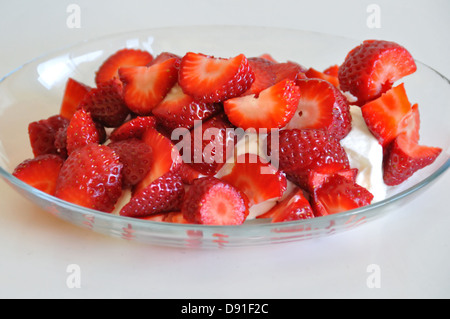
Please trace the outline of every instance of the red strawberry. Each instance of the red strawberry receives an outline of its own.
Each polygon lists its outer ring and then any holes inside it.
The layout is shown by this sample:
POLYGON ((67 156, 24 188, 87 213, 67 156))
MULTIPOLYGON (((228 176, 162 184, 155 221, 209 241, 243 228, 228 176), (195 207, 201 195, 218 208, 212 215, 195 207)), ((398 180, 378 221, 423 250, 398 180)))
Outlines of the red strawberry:
POLYGON ((362 106, 361 111, 368 128, 377 139, 382 146, 385 147, 401 132, 400 124, 403 119, 411 110, 411 104, 408 99, 403 83, 392 88, 378 98, 362 106))
POLYGON ((348 101, 342 93, 334 86, 329 82, 319 79, 306 79, 302 80, 298 80, 297 84, 300 89, 300 98, 294 114, 292 118, 285 128, 288 129, 324 129, 334 135, 339 140, 345 137, 350 132, 352 120, 348 101))
POLYGON ((251 69, 246 57, 242 54, 232 58, 218 58, 198 53, 189 52, 182 58, 179 75, 179 83, 185 93, 192 96, 194 99, 212 103, 220 102, 240 95, 249 89, 254 80, 254 74, 251 69))
POLYGON ((62 166, 64 161, 60 156, 52 154, 45 155, 41 155, 32 159, 27 160, 18 165, 12 175, 31 186, 50 195, 54 195, 56 187, 56 183, 62 166))
POLYGON ((208 119, 222 110, 222 106, 217 103, 209 103, 197 101, 189 95, 185 94, 179 85, 175 84, 161 103, 152 110, 152 114, 157 118, 159 123, 167 129, 171 130, 182 127, 188 129, 192 129, 195 121, 199 121, 208 119))
POLYGON ((248 61, 250 67, 254 74, 254 81, 250 87, 247 91, 242 94, 244 95, 259 94, 263 90, 270 87, 276 83, 276 74, 272 68, 273 62, 261 57, 257 58, 249 58, 248 61))
POLYGON ((100 144, 101 140, 101 137, 97 126, 90 114, 83 109, 79 109, 73 116, 67 128, 66 134, 67 134, 66 140, 66 144, 67 152, 69 155, 75 150, 88 144, 93 143, 100 144))
MULTIPOLYGON (((296 129, 290 130, 283 130, 279 132, 279 142, 278 149, 274 149, 272 143, 268 144, 268 153, 271 157, 272 163, 278 161, 279 169, 285 172, 288 178, 302 188, 307 190, 309 183, 309 172, 314 171, 326 174, 331 174, 334 172, 350 168, 349 159, 344 149, 336 138, 327 132, 322 130, 306 129, 302 130, 296 129)), ((267 140, 271 139, 270 134, 267 140)))
POLYGON ((109 213, 113 211, 116 204, 122 193, 122 184, 121 175, 122 165, 114 151, 107 146, 91 143, 72 152, 64 163, 57 181, 56 187, 55 196, 61 199, 77 205, 109 213))
POLYGON ((396 43, 387 41, 377 40, 366 40, 360 45, 350 51, 342 64, 339 68, 339 74, 338 74, 340 86, 343 91, 348 91, 358 99, 358 104, 362 105, 368 101, 378 98, 381 94, 389 90, 396 81, 416 71, 416 65, 414 60, 410 53, 403 47, 396 43))
POLYGON ((188 190, 185 197, 181 210, 185 219, 190 223, 212 225, 239 225, 243 223, 248 215, 248 200, 242 192, 233 186, 214 177, 205 177, 200 179, 195 180, 188 190))
POLYGON ((94 120, 106 127, 117 127, 122 124, 129 114, 130 112, 125 103, 122 97, 122 84, 119 79, 114 78, 112 80, 100 83, 96 88, 91 89, 80 104, 80 107, 91 113, 94 120))
POLYGON ((120 212, 120 216, 135 217, 143 217, 164 212, 168 212, 182 208, 181 207, 182 201, 185 193, 183 184, 180 176, 173 172, 168 172, 155 180, 147 186, 138 192, 135 193, 128 204, 123 207, 120 212))
POLYGON ((284 127, 293 116, 298 104, 300 93, 299 89, 292 80, 284 80, 260 92, 258 96, 252 95, 248 95, 229 99, 224 102, 224 110, 230 122, 236 126, 245 130, 250 128, 271 130, 284 127))
POLYGON ((276 63, 278 63, 278 61, 273 58, 270 54, 266 53, 262 54, 259 57, 259 58, 264 59, 271 62, 276 63))
POLYGON ((297 187, 295 187, 293 191, 285 198, 268 211, 265 213, 257 217, 259 219, 264 218, 268 218, 272 219, 272 223, 282 222, 286 222, 298 220, 310 219, 315 217, 311 206, 309 202, 305 196, 303 190, 297 187))
POLYGON ((316 78, 324 80, 329 82, 335 86, 337 88, 339 88, 339 81, 338 76, 327 74, 325 72, 321 72, 317 70, 314 68, 309 68, 305 73, 306 77, 309 78, 316 78))
POLYGON ((143 116, 141 117, 139 116, 135 118, 128 121, 124 123, 119 127, 113 130, 109 137, 113 141, 118 141, 133 138, 141 139, 147 129, 155 128, 156 124, 156 118, 152 116, 143 116))
POLYGON ((324 216, 350 210, 369 205, 373 199, 373 195, 366 189, 346 178, 338 174, 329 177, 327 181, 314 191, 312 195, 312 206, 315 216, 324 216))
POLYGON ((149 66, 163 62, 170 59, 174 58, 178 60, 181 60, 181 57, 176 54, 169 52, 162 52, 151 61, 147 66, 149 66))
POLYGON ((295 81, 298 79, 300 73, 300 76, 308 70, 299 64, 291 61, 287 61, 287 62, 280 63, 276 63, 272 65, 272 71, 276 74, 275 83, 277 83, 284 80, 288 80, 295 81))
POLYGON ((66 84, 63 100, 61 105, 60 114, 63 117, 70 120, 75 112, 78 110, 80 104, 84 98, 87 94, 92 88, 86 85, 71 78, 69 78, 66 84))
POLYGON ((152 148, 139 139, 132 138, 130 139, 114 142, 108 145, 110 148, 114 150, 119 157, 120 161, 123 165, 122 173, 123 181, 123 185, 126 187, 137 185, 147 174, 151 168, 152 154, 152 148))
POLYGON ((177 81, 179 64, 179 59, 171 58, 160 63, 149 65, 151 66, 123 67, 119 69, 119 76, 124 85, 123 92, 125 102, 129 109, 136 114, 141 115, 147 115, 151 114, 152 109, 156 107, 164 98, 177 81))
POLYGON ((402 133, 396 137, 388 149, 383 163, 384 173, 383 178, 386 185, 393 186, 398 185, 406 180, 419 170, 433 163, 443 150, 440 148, 421 145, 409 137, 407 133, 402 133))
POLYGON ((351 169, 345 169, 331 172, 331 174, 322 172, 312 171, 309 173, 308 186, 305 190, 312 192, 319 187, 328 180, 330 176, 337 174, 353 182, 356 182, 356 178, 358 173, 358 169, 354 168, 349 168, 351 169))
POLYGON ((193 181, 199 178, 203 177, 203 176, 200 172, 196 170, 191 166, 185 163, 182 163, 178 172, 181 177, 184 184, 190 185, 194 182, 193 181))
POLYGON ((267 200, 281 197, 286 189, 287 183, 285 175, 270 164, 263 161, 258 155, 247 153, 237 157, 232 169, 230 172, 220 178, 239 189, 247 195, 250 205, 257 204, 267 200))
POLYGON ((114 78, 119 79, 118 73, 119 67, 132 66, 143 66, 148 64, 153 60, 153 56, 148 52, 140 50, 126 48, 118 51, 112 55, 106 60, 104 62, 99 69, 96 74, 95 81, 97 85, 101 83, 110 81, 114 78))
POLYGON ((55 144, 55 137, 57 133, 60 129, 64 128, 69 124, 69 120, 59 115, 56 115, 46 119, 30 123, 28 127, 29 138, 33 153, 35 157, 40 155, 51 154, 60 154, 60 150, 55 144))
POLYGON ((324 74, 331 76, 338 77, 339 67, 339 65, 335 64, 337 65, 332 65, 323 71, 324 74))

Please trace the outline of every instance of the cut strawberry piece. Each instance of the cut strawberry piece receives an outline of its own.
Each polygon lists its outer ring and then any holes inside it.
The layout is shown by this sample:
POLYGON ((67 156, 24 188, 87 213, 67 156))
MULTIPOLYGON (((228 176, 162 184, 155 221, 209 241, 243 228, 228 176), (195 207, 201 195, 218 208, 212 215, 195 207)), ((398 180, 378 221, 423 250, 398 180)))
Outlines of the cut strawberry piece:
POLYGON ((147 186, 138 192, 135 193, 128 204, 123 207, 120 212, 120 216, 135 217, 143 217, 165 212, 181 209, 182 201, 185 193, 183 184, 180 176, 173 172, 168 172, 155 180, 147 186))
POLYGON ((324 70, 323 73, 330 76, 338 77, 339 67, 339 65, 335 64, 337 65, 333 65, 324 70))
POLYGON ((247 153, 237 157, 232 169, 228 174, 220 177, 223 180, 239 189, 246 194, 249 200, 249 206, 254 205, 270 199, 281 198, 287 187, 287 183, 285 175, 270 164, 262 160, 258 155, 247 153))
POLYGON ((180 168, 182 161, 181 157, 177 148, 170 139, 166 137, 155 129, 149 129, 146 130, 141 140, 151 148, 152 158, 149 170, 145 177, 135 186, 135 192, 141 191, 157 179, 170 171, 175 171, 180 168))
POLYGON ((79 109, 74 115, 71 120, 66 132, 67 135, 66 140, 67 146, 66 144, 67 151, 69 155, 75 150, 91 143, 101 144, 101 137, 97 126, 90 114, 83 109, 79 109))
POLYGON ((181 57, 179 55, 169 52, 162 52, 151 61, 147 66, 150 66, 156 64, 161 63, 167 60, 174 58, 181 61, 181 57))
POLYGON ((181 210, 185 219, 190 223, 212 225, 241 225, 245 220, 249 213, 248 206, 248 200, 245 194, 233 186, 219 179, 212 177, 205 177, 195 181, 188 190, 181 210))
POLYGON ((354 168, 349 168, 351 169, 346 169, 334 171, 331 172, 331 174, 326 173, 322 172, 312 171, 309 174, 308 185, 307 189, 309 192, 313 192, 314 190, 318 188, 329 179, 329 177, 335 175, 333 174, 337 174, 349 180, 349 181, 356 182, 356 178, 358 173, 358 169, 354 168))
POLYGON ((333 135, 339 140, 347 136, 351 129, 352 120, 348 101, 342 93, 334 86, 330 82, 320 79, 305 79, 296 81, 300 91, 300 98, 293 116, 285 128, 288 129, 322 129, 326 130, 333 135))
POLYGON ((71 119, 73 115, 78 109, 81 103, 87 94, 92 88, 82 83, 77 81, 72 78, 69 78, 66 84, 63 100, 61 105, 60 114, 63 117, 69 120, 71 119))
POLYGON ((57 179, 64 161, 60 156, 52 154, 48 154, 46 155, 41 155, 32 159, 27 160, 18 165, 15 169, 12 175, 31 186, 41 191, 53 196, 55 192, 57 179))
POLYGON ((288 80, 284 80, 260 92, 258 96, 254 95, 248 95, 227 100, 224 103, 224 110, 230 122, 236 126, 246 130, 250 128, 259 129, 275 129, 284 127, 291 119, 296 111, 300 95, 300 91, 293 81, 288 80))
POLYGON ((401 132, 400 128, 400 124, 403 119, 411 110, 411 104, 408 99, 403 83, 391 89, 378 98, 366 104, 361 107, 362 114, 368 128, 377 139, 382 146, 385 147, 401 132))
POLYGON ((148 52, 140 50, 132 49, 123 49, 118 51, 109 57, 101 66, 97 72, 96 75, 95 81, 97 85, 104 82, 107 82, 115 78, 119 79, 118 71, 120 67, 137 66, 144 66, 148 64, 153 60, 153 56, 148 52))
POLYGON ((56 186, 55 196, 61 199, 80 206, 109 213, 113 211, 116 203, 122 194, 122 184, 121 175, 122 165, 114 151, 107 146, 91 143, 72 152, 62 166, 61 171, 56 186))
POLYGON ((254 80, 254 75, 246 57, 242 54, 232 58, 218 58, 198 53, 189 52, 182 58, 179 75, 179 83, 185 93, 192 96, 194 99, 212 103, 221 102, 227 99, 239 96, 249 89, 254 80))
POLYGON ((321 72, 314 68, 309 68, 305 73, 306 77, 311 78, 316 78, 324 80, 329 82, 335 86, 337 88, 339 88, 339 80, 337 76, 324 73, 325 72, 321 72))
POLYGON ((315 190, 312 195, 312 206, 315 216, 324 216, 338 213, 350 210, 369 205, 373 199, 373 195, 365 188, 338 174, 332 176, 320 187, 315 190))
POLYGON ((403 133, 398 135, 389 147, 385 157, 383 165, 384 171, 383 178, 386 185, 393 186, 398 185, 411 177, 417 171, 433 163, 443 150, 440 148, 421 145, 409 137, 407 133, 403 133))
POLYGON ((262 53, 259 57, 259 58, 264 59, 270 62, 277 63, 279 62, 270 55, 271 54, 265 53, 263 55, 262 53))
POLYGON ((258 216, 257 219, 266 218, 270 218, 272 223, 293 221, 300 220, 310 219, 315 217, 311 206, 305 195, 303 190, 297 187, 295 187, 293 191, 285 198, 264 214, 258 216))
POLYGON ((141 117, 139 116, 124 123, 119 127, 113 130, 109 137, 113 141, 118 141, 133 138, 141 139, 146 131, 149 129, 154 129, 156 126, 156 118, 152 116, 143 116, 141 117))
POLYGON ((272 71, 276 74, 275 83, 286 80, 296 81, 298 78, 299 74, 303 74, 308 70, 299 64, 291 61, 287 61, 287 62, 280 63, 276 63, 272 65, 272 71))
POLYGON ((194 181, 195 180, 199 178, 204 177, 200 172, 196 170, 191 166, 185 163, 182 163, 178 172, 181 177, 184 184, 191 185, 194 181))
POLYGON ((270 87, 276 83, 276 74, 272 68, 273 62, 270 61, 264 58, 258 57, 260 58, 249 58, 248 60, 250 67, 253 72, 255 76, 254 81, 251 86, 247 91, 242 94, 244 95, 259 94, 263 90, 270 87))
POLYGON ((80 104, 80 108, 83 108, 90 113, 93 119, 106 127, 116 127, 120 126, 130 113, 130 111, 127 107, 122 97, 122 84, 119 79, 114 78, 112 80, 100 83, 96 88, 91 89, 80 104))
POLYGON ((68 126, 69 120, 59 115, 56 115, 46 119, 30 123, 28 127, 28 131, 30 143, 34 156, 36 157, 40 155, 51 154, 60 154, 60 150, 55 144, 55 137, 58 131, 68 126))
POLYGON ((134 138, 115 142, 113 142, 107 146, 114 150, 119 157, 120 161, 123 165, 122 173, 122 177, 124 187, 131 187, 137 185, 148 173, 151 167, 152 155, 152 150, 150 146, 138 139, 134 138))
POLYGON ((209 118, 223 110, 221 104, 215 103, 209 103, 197 101, 189 95, 185 94, 179 85, 175 84, 161 103, 152 110, 152 114, 157 118, 159 123, 167 129, 172 130, 178 128, 183 128, 192 129, 195 121, 201 121, 209 118))
POLYGON ((153 108, 155 108, 164 98, 177 81, 178 77, 179 59, 171 58, 162 62, 148 66, 128 67, 123 67, 119 69, 119 76, 124 85, 123 94, 125 102, 129 109, 136 114, 141 115, 150 115, 153 108))
POLYGON ((341 89, 349 92, 358 99, 358 104, 362 105, 368 101, 378 98, 381 94, 389 90, 396 81, 416 71, 416 65, 412 56, 405 48, 394 42, 378 40, 366 40, 360 45, 350 51, 342 64, 339 68, 339 81, 341 89))

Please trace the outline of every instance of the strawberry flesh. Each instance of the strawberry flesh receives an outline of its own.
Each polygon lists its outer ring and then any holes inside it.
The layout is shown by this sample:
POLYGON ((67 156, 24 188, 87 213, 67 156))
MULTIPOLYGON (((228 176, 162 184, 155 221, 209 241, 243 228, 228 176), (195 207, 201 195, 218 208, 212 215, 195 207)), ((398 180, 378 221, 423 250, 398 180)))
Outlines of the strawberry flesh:
POLYGON ((83 100, 87 94, 92 88, 80 82, 73 79, 74 78, 69 78, 66 84, 63 100, 61 105, 60 114, 63 117, 70 120, 75 112, 78 110, 80 104, 83 100))

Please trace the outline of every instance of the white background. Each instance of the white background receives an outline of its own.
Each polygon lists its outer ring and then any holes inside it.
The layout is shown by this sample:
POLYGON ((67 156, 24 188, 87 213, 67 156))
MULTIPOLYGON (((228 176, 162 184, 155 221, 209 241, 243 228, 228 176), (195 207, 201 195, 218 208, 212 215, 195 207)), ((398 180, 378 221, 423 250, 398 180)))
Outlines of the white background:
MULTIPOLYGON (((150 246, 107 237, 67 224, 42 211, 26 201, 0 180, 0 297, 5 298, 444 298, 450 297, 450 216, 447 202, 450 177, 448 172, 422 194, 393 214, 348 232, 316 240, 263 247, 209 250, 188 250, 150 246), (81 288, 70 289, 66 284, 69 264, 78 264, 81 270, 81 288), (380 288, 368 288, 368 267, 373 264, 380 268, 380 288)), ((244 25, 273 26, 316 31, 359 39, 376 38, 396 41, 408 48, 415 58, 429 65, 450 79, 449 0, 339 0, 279 0, 275 1, 215 0, 179 0, 163 1, 111 0, 105 1, 69 0, 16 0, 0 2, 0 78, 34 57, 64 46, 111 33, 166 26, 199 25, 244 25), (73 2, 81 7, 81 28, 67 28, 67 8, 73 2), (374 3, 381 8, 381 28, 370 29, 367 25, 367 6, 374 3)))

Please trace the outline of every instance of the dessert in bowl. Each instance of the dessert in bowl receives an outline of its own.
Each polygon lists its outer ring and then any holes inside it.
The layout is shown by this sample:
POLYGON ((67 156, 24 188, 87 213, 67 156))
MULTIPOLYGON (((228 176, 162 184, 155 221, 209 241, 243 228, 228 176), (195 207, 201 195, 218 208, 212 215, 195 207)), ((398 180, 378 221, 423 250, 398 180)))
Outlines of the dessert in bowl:
MULTIPOLYGON (((51 213, 70 222, 110 235, 158 244, 182 246, 232 246, 273 243, 316 237, 355 227, 398 207, 407 196, 430 184, 448 168, 449 130, 447 126, 449 83, 436 72, 414 60, 409 52, 398 44, 386 41, 356 41, 319 34, 290 30, 244 27, 190 27, 147 30, 89 41, 31 62, 4 79, 0 86, 3 98, 1 109, 2 175, 13 187, 51 213), (371 73, 359 65, 356 74, 347 65, 369 64, 362 57, 379 57, 382 69, 390 69, 378 86, 355 87, 355 78, 371 73)), ((370 78, 364 83, 378 82, 370 78)))

